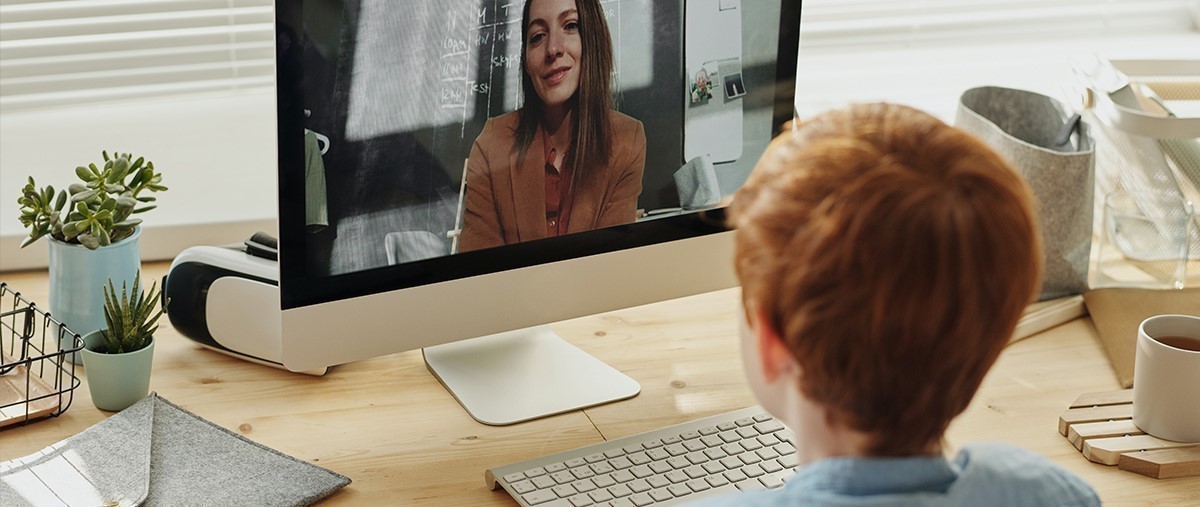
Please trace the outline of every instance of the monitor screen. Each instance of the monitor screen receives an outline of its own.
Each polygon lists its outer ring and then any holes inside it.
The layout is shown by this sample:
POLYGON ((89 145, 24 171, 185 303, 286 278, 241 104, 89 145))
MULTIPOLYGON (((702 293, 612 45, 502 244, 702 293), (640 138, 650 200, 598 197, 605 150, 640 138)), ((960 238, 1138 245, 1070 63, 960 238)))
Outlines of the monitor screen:
POLYGON ((534 0, 279 0, 278 8, 281 290, 284 310, 721 232, 720 202, 738 189, 781 123, 792 116, 800 3, 786 0, 534 0))

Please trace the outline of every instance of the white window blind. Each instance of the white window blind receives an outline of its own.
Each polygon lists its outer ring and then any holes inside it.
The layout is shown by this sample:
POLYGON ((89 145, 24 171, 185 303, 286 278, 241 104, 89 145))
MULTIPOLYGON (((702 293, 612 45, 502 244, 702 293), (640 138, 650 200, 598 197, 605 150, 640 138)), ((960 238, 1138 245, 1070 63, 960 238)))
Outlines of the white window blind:
POLYGON ((801 32, 803 49, 842 49, 859 50, 865 47, 913 47, 954 44, 1001 44, 1086 36, 1113 36, 1170 32, 1175 33, 1194 30, 1194 0, 804 0, 801 32))
POLYGON ((144 97, 271 86, 274 79, 273 0, 0 0, 0 110, 15 110, 144 97))

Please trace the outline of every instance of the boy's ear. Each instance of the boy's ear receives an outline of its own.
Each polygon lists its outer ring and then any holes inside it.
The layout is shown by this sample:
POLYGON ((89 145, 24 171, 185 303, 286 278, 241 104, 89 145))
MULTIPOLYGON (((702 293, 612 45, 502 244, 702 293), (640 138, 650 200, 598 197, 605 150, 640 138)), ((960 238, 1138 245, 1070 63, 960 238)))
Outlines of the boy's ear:
POLYGON ((779 332, 760 310, 755 310, 752 316, 754 320, 752 328, 757 344, 761 372, 766 381, 773 382, 782 375, 790 374, 796 370, 797 366, 795 359, 781 337, 779 332))

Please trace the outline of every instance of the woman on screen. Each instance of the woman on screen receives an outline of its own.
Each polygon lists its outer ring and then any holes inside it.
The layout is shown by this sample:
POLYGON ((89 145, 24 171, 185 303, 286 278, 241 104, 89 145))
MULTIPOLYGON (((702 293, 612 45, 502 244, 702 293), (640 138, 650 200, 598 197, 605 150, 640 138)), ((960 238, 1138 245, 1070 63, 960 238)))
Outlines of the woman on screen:
POLYGON ((524 6, 522 24, 522 88, 525 101, 522 109, 489 120, 473 145, 467 166, 464 222, 458 251, 474 250, 633 222, 642 188, 646 141, 641 122, 613 110, 610 86, 614 60, 611 38, 599 0, 529 0, 524 6))

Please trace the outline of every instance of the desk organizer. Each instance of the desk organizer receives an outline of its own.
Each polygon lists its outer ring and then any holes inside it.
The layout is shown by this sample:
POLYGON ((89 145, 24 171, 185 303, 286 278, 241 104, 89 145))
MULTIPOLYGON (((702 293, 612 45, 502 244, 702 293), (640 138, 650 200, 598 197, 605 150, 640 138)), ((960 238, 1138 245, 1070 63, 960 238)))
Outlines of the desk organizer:
POLYGON ((1090 461, 1108 465, 1157 479, 1200 476, 1200 441, 1191 443, 1167 441, 1146 434, 1133 424, 1132 389, 1112 392, 1084 394, 1077 398, 1060 418, 1058 430, 1090 461))
POLYGON ((73 399, 73 391, 80 386, 81 380, 76 365, 66 360, 67 355, 80 351, 84 344, 82 338, 5 284, 0 281, 0 428, 62 414, 69 408, 73 399))

